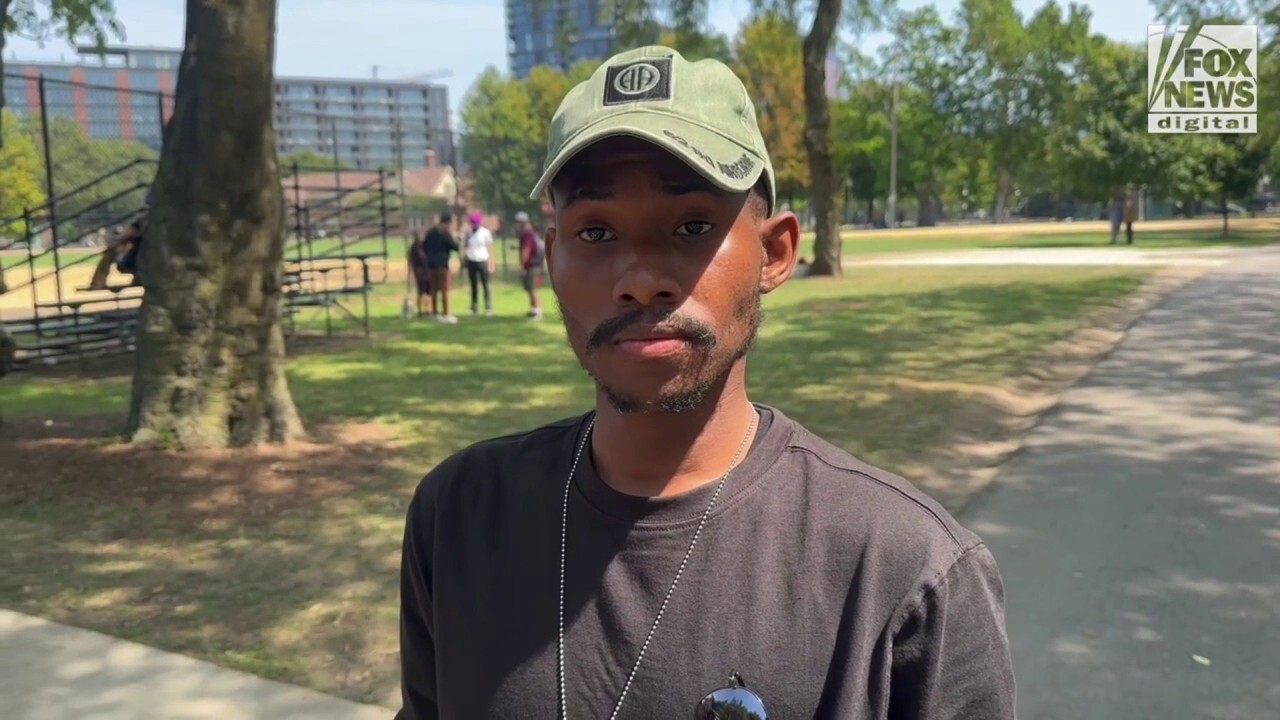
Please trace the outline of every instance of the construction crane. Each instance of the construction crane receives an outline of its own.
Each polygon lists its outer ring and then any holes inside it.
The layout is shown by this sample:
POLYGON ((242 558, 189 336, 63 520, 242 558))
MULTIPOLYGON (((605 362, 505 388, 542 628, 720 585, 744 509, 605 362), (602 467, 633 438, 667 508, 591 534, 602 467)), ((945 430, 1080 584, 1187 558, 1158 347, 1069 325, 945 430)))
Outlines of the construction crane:
POLYGON ((452 77, 453 71, 449 69, 440 69, 425 73, 398 79, 404 82, 428 83, 434 81, 452 77))

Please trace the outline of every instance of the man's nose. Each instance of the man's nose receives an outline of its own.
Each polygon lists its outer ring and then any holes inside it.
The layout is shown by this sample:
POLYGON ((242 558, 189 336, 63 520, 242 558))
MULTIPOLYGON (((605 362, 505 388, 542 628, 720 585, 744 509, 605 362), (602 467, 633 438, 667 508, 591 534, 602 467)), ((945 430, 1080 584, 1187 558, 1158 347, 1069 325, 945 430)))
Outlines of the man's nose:
POLYGON ((672 258, 657 256, 651 251, 642 250, 633 254, 627 261, 615 285, 614 296, 616 302, 625 306, 662 306, 675 307, 683 301, 683 289, 674 268, 669 267, 672 258))

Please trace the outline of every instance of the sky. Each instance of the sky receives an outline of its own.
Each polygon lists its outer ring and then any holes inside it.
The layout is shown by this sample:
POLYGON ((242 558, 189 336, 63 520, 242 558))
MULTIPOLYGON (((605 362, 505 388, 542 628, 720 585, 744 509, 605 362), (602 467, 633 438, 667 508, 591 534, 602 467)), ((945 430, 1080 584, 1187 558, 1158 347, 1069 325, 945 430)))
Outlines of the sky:
MULTIPOLYGON (((276 72, 282 76, 372 77, 376 65, 379 78, 407 78, 433 74, 432 81, 447 85, 456 128, 457 109, 474 79, 490 65, 507 70, 504 0, 280 0, 277 34, 276 72)), ((125 44, 181 48, 185 3, 180 0, 116 0, 117 16, 126 29, 125 44)), ((1093 11, 1092 29, 1116 40, 1145 42, 1147 24, 1154 21, 1154 11, 1148 0, 1077 0, 1093 11)), ((28 39, 10 38, 5 59, 73 61, 76 53, 68 44, 56 40, 41 47, 28 39)), ((733 35, 746 17, 750 0, 713 0, 709 22, 720 32, 733 35)), ((952 19, 960 0, 898 0, 906 10, 932 4, 948 20, 952 19)), ((1044 0, 1014 0, 1025 16, 1044 4, 1044 0)), ((869 53, 886 40, 884 35, 871 35, 859 44, 869 53)))

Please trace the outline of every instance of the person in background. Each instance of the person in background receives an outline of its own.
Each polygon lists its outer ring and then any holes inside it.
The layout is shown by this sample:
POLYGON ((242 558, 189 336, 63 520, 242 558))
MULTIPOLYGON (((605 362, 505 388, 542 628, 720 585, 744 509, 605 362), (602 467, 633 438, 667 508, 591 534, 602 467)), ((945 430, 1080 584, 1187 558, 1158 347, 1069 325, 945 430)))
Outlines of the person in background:
POLYGON ((106 288, 107 279, 113 263, 121 273, 133 275, 133 285, 140 284, 137 274, 137 257, 142 243, 146 217, 144 212, 113 238, 102 253, 87 290, 101 290, 106 288))
POLYGON ((478 294, 482 285, 486 316, 493 316, 492 298, 489 284, 490 276, 496 271, 493 253, 493 236, 489 229, 483 227, 483 216, 479 213, 471 213, 470 218, 471 230, 466 239, 463 250, 471 291, 471 316, 478 314, 478 294))
POLYGON ((11 368, 16 356, 16 343, 8 333, 4 326, 0 324, 0 377, 4 377, 8 373, 11 368))
POLYGON ((426 314, 436 316, 435 302, 431 279, 431 272, 428 266, 425 245, 425 232, 421 235, 415 234, 414 241, 411 246, 408 259, 411 274, 417 288, 416 305, 419 319, 426 314), (424 299, 427 308, 424 314, 424 299))
POLYGON ((1133 229, 1133 225, 1137 218, 1137 207, 1132 194, 1125 197, 1123 212, 1123 221, 1125 229, 1126 239, 1126 244, 1132 245, 1134 236, 1133 229))
POLYGON ((543 314, 538 295, 538 290, 542 284, 544 255, 544 247, 541 236, 533 226, 527 213, 521 211, 515 216, 519 238, 520 257, 522 272, 521 276, 523 286, 529 296, 530 308, 526 316, 532 319, 541 319, 543 314))
POLYGON ((1109 208, 1110 232, 1110 245, 1116 245, 1118 241, 1118 237, 1120 230, 1124 207, 1123 208, 1124 201, 1120 193, 1113 195, 1109 208))
POLYGON ((455 324, 458 319, 450 313, 449 292, 451 288, 451 275, 449 269, 450 254, 461 251, 450 230, 454 219, 447 211, 439 216, 437 224, 427 232, 423 240, 423 252, 430 285, 432 313, 436 320, 448 324, 455 324))

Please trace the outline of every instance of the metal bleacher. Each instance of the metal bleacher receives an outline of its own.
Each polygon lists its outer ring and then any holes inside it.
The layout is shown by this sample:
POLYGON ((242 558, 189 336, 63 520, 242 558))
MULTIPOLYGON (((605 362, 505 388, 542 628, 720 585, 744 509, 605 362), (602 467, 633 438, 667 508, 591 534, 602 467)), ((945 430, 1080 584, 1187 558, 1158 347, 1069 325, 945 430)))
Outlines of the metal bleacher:
MULTIPOLYGON (((100 196, 104 183, 144 161, 135 161, 10 220, 0 219, 0 227, 21 227, 21 237, 12 241, 1 240, 0 273, 12 281, 0 287, 0 322, 15 346, 11 369, 18 370, 37 364, 54 364, 134 351, 144 288, 127 276, 114 275, 104 290, 88 290, 87 271, 97 264, 105 247, 86 246, 84 239, 125 224, 145 211, 142 206, 121 202, 145 193, 147 184, 136 184, 62 217, 57 211, 79 198, 100 196)), ((288 217, 284 267, 285 333, 290 336, 319 331, 316 326, 323 322, 323 333, 331 336, 342 323, 369 332, 369 292, 387 278, 388 235, 396 230, 391 221, 394 196, 381 172, 375 179, 356 183, 343 180, 341 171, 295 168, 283 186, 288 217), (332 187, 316 183, 321 174, 335 178, 332 187), (304 191, 300 178, 304 172, 311 181, 304 191)))

